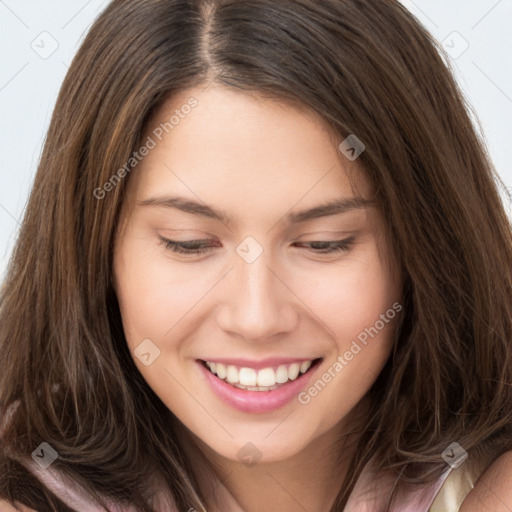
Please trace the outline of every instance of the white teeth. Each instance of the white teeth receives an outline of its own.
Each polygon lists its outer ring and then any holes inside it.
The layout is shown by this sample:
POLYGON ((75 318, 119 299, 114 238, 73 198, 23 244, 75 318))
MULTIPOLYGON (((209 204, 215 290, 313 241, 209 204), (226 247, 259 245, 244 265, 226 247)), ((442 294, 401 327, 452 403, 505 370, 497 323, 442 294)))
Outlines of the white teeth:
POLYGON ((276 374, 272 368, 266 368, 258 371, 257 378, 257 384, 259 387, 266 386, 268 387, 276 384, 276 374))
POLYGON ((276 375, 276 382, 279 383, 283 383, 287 382, 288 378, 288 369, 286 365, 281 365, 277 368, 276 375))
POLYGON ((312 363, 311 361, 306 361, 302 363, 301 362, 300 369, 300 373, 305 373, 310 367, 312 363))
POLYGON ((252 391, 266 391, 276 389, 279 385, 287 382, 296 380, 300 374, 306 373, 312 364, 312 360, 299 363, 293 363, 289 365, 281 365, 276 368, 269 367, 258 370, 246 367, 239 368, 233 365, 225 365, 221 363, 209 362, 205 363, 212 373, 217 375, 221 380, 225 380, 232 385, 241 389, 246 389, 252 391))
POLYGON ((234 366, 230 364, 227 368, 227 376, 226 378, 227 382, 232 383, 238 383, 239 381, 239 373, 238 369, 234 366))
POLYGON ((251 368, 248 368, 244 367, 240 369, 239 374, 239 382, 241 385, 248 386, 256 386, 257 380, 257 375, 255 370, 251 368))
POLYGON ((226 367, 224 364, 220 363, 216 363, 216 370, 217 376, 221 379, 225 379, 227 375, 227 372, 226 367))
POLYGON ((288 372, 288 376, 290 380, 296 380, 299 374, 300 370, 300 364, 298 363, 294 363, 289 367, 288 372))

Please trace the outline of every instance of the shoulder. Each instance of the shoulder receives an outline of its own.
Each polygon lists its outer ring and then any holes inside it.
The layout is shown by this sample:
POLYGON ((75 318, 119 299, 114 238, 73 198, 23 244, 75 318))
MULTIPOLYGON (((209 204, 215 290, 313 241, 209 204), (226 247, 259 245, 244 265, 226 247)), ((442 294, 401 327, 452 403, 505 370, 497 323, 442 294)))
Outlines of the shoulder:
POLYGON ((479 478, 474 488, 469 492, 460 509, 460 512, 510 512, 512 509, 512 450, 503 454, 496 459, 479 478))
POLYGON ((9 502, 2 500, 0 500, 0 511, 3 512, 35 512, 34 510, 24 506, 17 503, 16 502, 16 507, 9 503, 9 502))

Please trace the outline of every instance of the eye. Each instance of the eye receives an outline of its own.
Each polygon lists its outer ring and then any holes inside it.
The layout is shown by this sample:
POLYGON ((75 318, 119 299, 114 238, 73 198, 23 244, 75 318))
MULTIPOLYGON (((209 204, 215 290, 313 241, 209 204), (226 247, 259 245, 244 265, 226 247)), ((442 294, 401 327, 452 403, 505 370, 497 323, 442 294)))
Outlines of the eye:
MULTIPOLYGON (((203 254, 220 245, 217 245, 211 246, 216 241, 209 239, 202 239, 186 241, 175 241, 159 236, 161 242, 167 249, 177 253, 189 255, 196 255, 203 254)), ((330 254, 344 252, 348 251, 354 243, 354 236, 347 239, 335 241, 323 241, 301 242, 296 242, 296 245, 309 247, 315 254, 330 254)))
POLYGON ((167 249, 177 253, 193 255, 197 255, 205 253, 214 247, 208 244, 215 241, 209 239, 185 241, 181 242, 167 239, 163 237, 159 236, 161 242, 165 247, 167 249))
POLYGON ((295 243, 298 245, 303 245, 307 246, 312 249, 314 253, 319 254, 329 254, 334 253, 345 252, 350 249, 354 242, 354 238, 352 237, 344 240, 332 241, 323 241, 301 242, 295 243))

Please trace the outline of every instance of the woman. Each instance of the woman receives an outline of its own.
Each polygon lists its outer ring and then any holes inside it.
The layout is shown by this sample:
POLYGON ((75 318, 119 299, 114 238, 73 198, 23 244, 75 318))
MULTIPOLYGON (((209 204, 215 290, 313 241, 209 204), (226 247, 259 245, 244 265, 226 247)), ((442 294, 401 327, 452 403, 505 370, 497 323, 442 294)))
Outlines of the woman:
POLYGON ((5 508, 17 505, 29 510, 256 511, 469 511, 511 509, 512 458, 512 233, 494 181, 498 179, 472 126, 462 96, 430 36, 398 2, 358 0, 231 1, 225 0, 114 0, 91 28, 63 84, 2 296, 0 312, 1 337, 2 477, 0 492, 5 508))

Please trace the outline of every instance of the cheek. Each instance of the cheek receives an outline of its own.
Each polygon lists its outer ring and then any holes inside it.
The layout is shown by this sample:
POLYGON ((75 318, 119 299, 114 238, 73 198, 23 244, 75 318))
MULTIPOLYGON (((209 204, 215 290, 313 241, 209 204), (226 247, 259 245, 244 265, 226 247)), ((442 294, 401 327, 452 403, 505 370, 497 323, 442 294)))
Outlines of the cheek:
POLYGON ((333 355, 329 357, 324 372, 318 375, 316 379, 301 397, 301 402, 326 412, 323 421, 328 426, 335 423, 362 400, 373 384, 387 361, 393 346, 396 326, 402 313, 400 281, 388 271, 382 263, 376 252, 372 251, 371 257, 359 259, 359 265, 352 265, 343 279, 337 282, 336 292, 332 292, 336 306, 329 309, 329 317, 324 319, 336 333, 336 338, 333 355))
POLYGON ((340 265, 335 265, 317 276, 317 280, 306 276, 303 282, 303 293, 307 294, 308 304, 325 323, 334 337, 341 342, 340 350, 346 340, 356 336, 365 329, 371 327, 380 319, 380 315, 385 314, 399 298, 399 284, 381 262, 374 246, 370 244, 366 250, 357 252, 357 256, 347 256, 340 265))
POLYGON ((137 243, 127 243, 120 246, 115 261, 115 270, 118 287, 118 297, 128 344, 132 348, 146 338, 154 339, 159 346, 165 339, 169 339, 169 334, 194 306, 208 289, 208 283, 203 279, 198 279, 196 269, 195 276, 181 270, 167 258, 162 247, 152 239, 141 245, 140 239, 137 243))
POLYGON ((134 362, 144 379, 157 395, 172 409, 186 406, 186 398, 179 383, 184 381, 179 354, 180 344, 172 341, 179 339, 185 322, 180 322, 191 308, 190 303, 205 293, 194 289, 194 285, 182 273, 169 271, 169 260, 162 255, 163 249, 154 240, 144 239, 142 244, 140 237, 129 237, 116 248, 114 259, 114 270, 116 278, 118 298, 126 341, 134 362), (142 354, 150 352, 149 361, 144 362, 142 354), (180 330, 180 336, 175 335, 180 330))
MULTIPOLYGON (((370 248, 367 252, 358 254, 357 258, 347 258, 342 266, 338 267, 334 273, 316 281, 316 287, 311 287, 310 299, 316 313, 328 327, 333 339, 332 351, 328 356, 324 373, 318 375, 316 383, 312 383, 311 397, 322 394, 322 398, 315 399, 317 405, 330 411, 336 416, 340 409, 340 398, 344 404, 344 412, 360 400, 371 386, 382 369, 392 349, 397 318, 401 314, 399 282, 386 270, 374 249, 370 248)), ((308 401, 307 395, 303 401, 308 401)))

